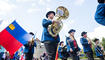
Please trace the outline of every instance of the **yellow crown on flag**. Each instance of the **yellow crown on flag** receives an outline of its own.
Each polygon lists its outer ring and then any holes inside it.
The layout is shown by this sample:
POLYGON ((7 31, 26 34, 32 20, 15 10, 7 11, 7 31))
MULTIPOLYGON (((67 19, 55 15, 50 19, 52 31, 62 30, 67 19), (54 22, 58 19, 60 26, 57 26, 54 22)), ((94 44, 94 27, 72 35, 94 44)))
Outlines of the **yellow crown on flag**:
POLYGON ((16 27, 12 24, 10 24, 9 27, 11 30, 14 30, 15 28, 16 27))

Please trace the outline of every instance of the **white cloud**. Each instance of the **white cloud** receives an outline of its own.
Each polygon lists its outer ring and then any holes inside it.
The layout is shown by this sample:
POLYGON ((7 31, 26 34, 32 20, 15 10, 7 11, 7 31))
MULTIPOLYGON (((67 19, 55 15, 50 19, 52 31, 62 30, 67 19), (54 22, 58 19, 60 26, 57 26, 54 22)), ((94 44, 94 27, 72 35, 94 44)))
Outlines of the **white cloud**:
POLYGON ((46 10, 46 12, 50 11, 52 9, 47 7, 46 10))
POLYGON ((10 0, 2 0, 8 2, 10 0))
POLYGON ((88 35, 91 39, 96 38, 102 39, 102 37, 105 37, 105 26, 100 26, 96 28, 95 28, 93 32, 89 32, 88 35))
POLYGON ((45 5, 45 1, 43 0, 39 0, 39 4, 41 5, 45 5))
POLYGON ((51 2, 51 0, 46 0, 47 2, 51 2))
POLYGON ((26 11, 29 13, 34 13, 40 11, 40 9, 38 8, 31 8, 26 11))
POLYGON ((16 0, 16 2, 24 2, 22 3, 27 2, 34 2, 39 4, 40 5, 46 5, 46 3, 52 1, 50 0, 16 0))
POLYGON ((41 9, 37 8, 36 9, 37 5, 34 3, 32 3, 31 6, 27 11, 29 13, 34 13, 39 11, 41 9))
POLYGON ((3 22, 0 24, 0 32, 6 28, 10 23, 9 21, 0 20, 3 22))
POLYGON ((75 0, 75 5, 82 5, 83 4, 85 0, 75 0))
MULTIPOLYGON (((41 8, 37 8, 36 6, 37 5, 33 3, 31 8, 30 8, 26 11, 29 13, 33 13, 38 12, 43 10, 41 8)), ((46 6, 46 11, 44 12, 47 12, 51 10, 51 8, 47 7, 46 6)))
POLYGON ((12 9, 16 7, 15 5, 11 4, 7 3, 9 2, 3 1, 0 0, 0 14, 2 15, 12 11, 12 9))
POLYGON ((32 3, 32 7, 38 6, 34 3, 32 3))
POLYGON ((45 3, 51 2, 51 0, 26 0, 26 1, 25 0, 22 0, 22 1, 21 0, 16 0, 21 2, 30 2, 31 1, 32 2, 31 7, 27 10, 28 13, 34 13, 39 11, 42 11, 43 7, 46 7, 46 8, 43 8, 47 10, 45 12, 52 10, 48 7, 48 4, 45 3), (42 7, 42 6, 44 6, 42 7), (32 1, 33 1, 33 2, 32 1), (40 8, 39 7, 40 7, 40 8))
POLYGON ((46 2, 48 5, 48 3, 52 1, 50 0, 39 0, 38 4, 39 3, 41 5, 46 5, 46 2))
POLYGON ((36 0, 15 0, 18 2, 27 2, 34 1, 36 0))

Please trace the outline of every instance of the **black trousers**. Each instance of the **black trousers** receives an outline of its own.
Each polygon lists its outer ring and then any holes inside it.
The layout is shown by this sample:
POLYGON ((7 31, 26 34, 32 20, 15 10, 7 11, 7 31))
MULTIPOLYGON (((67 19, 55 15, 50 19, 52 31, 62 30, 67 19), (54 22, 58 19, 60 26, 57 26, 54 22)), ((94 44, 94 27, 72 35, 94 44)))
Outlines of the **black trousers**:
POLYGON ((86 54, 88 58, 88 60, 94 60, 93 53, 94 52, 86 52, 86 54))
POLYGON ((72 59, 73 60, 80 60, 80 59, 77 53, 76 52, 72 52, 71 54, 70 52, 70 55, 72 59))
POLYGON ((100 60, 104 60, 104 57, 103 56, 99 56, 100 60))
POLYGON ((66 60, 68 59, 63 59, 63 58, 60 60, 66 60))
POLYGON ((61 58, 61 60, 67 60, 67 58, 61 58))
POLYGON ((59 43, 54 42, 50 42, 46 43, 47 42, 44 43, 46 51, 48 55, 48 60, 55 60, 56 52, 58 44, 59 43))
POLYGON ((25 53, 25 60, 32 60, 33 58, 33 53, 25 53))

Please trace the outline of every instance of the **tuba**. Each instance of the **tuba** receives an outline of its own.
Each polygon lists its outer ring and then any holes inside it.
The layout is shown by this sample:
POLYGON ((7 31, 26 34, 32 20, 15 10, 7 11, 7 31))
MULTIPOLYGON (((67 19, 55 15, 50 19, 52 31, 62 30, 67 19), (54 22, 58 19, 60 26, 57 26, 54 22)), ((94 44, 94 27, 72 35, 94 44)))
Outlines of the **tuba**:
POLYGON ((69 17, 69 13, 68 9, 62 6, 59 6, 56 10, 56 14, 54 18, 54 20, 58 21, 48 26, 48 30, 49 34, 53 37, 56 37, 59 33, 61 30, 63 26, 63 24, 62 20, 64 20, 68 18, 69 17))

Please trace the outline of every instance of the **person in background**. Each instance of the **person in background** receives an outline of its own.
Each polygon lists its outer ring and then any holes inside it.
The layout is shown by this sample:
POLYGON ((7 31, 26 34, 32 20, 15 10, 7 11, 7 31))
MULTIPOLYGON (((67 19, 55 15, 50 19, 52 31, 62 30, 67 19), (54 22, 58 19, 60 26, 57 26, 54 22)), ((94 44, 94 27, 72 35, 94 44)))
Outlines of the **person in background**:
POLYGON ((3 56, 6 51, 4 47, 3 49, 3 46, 0 45, 0 60, 3 59, 3 56))
POLYGON ((20 57, 19 52, 18 50, 14 55, 13 60, 19 60, 20 57))
POLYGON ((46 18, 45 20, 44 18, 42 22, 43 30, 41 42, 44 43, 45 48, 48 55, 48 60, 55 60, 56 52, 58 44, 60 40, 59 34, 55 37, 51 36, 48 31, 48 26, 56 22, 58 22, 53 20, 53 19, 55 15, 55 12, 53 11, 49 11, 48 13, 47 11, 46 18))
POLYGON ((66 46, 64 46, 64 42, 62 40, 60 43, 59 49, 58 47, 59 58, 63 60, 67 60, 68 55, 67 52, 66 46))
POLYGON ((100 24, 105 26, 105 0, 97 0, 99 4, 98 5, 96 10, 95 17, 96 22, 100 24))
POLYGON ((10 56, 8 51, 4 52, 3 57, 2 55, 2 60, 12 60, 10 56))
POLYGON ((104 53, 103 49, 104 51, 103 47, 99 44, 99 42, 100 44, 99 39, 95 38, 94 43, 95 41, 95 48, 96 56, 100 58, 100 60, 104 60, 103 51, 104 53))
POLYGON ((23 45, 14 55, 13 60, 21 60, 22 54, 23 56, 24 47, 23 45))
POLYGON ((80 38, 80 41, 83 47, 84 53, 87 55, 88 59, 89 60, 94 60, 92 48, 91 43, 87 38, 88 38, 87 35, 87 31, 86 33, 85 31, 81 33, 82 38, 80 38))
POLYGON ((80 49, 74 36, 74 33, 77 32, 73 29, 72 29, 67 33, 69 33, 69 37, 66 37, 66 40, 67 50, 70 54, 72 58, 72 60, 80 60, 78 52, 82 50, 80 49))
MULTIPOLYGON (((37 46, 35 42, 35 40, 32 40, 30 41, 28 41, 28 43, 24 45, 25 49, 24 48, 25 60, 32 60, 33 58, 34 51, 34 47, 36 47, 37 46)), ((34 38, 34 33, 30 32, 29 34, 33 36, 33 38, 32 39, 34 38)))

